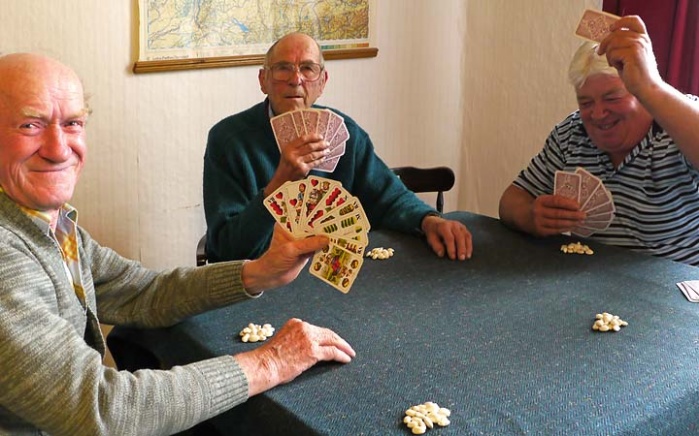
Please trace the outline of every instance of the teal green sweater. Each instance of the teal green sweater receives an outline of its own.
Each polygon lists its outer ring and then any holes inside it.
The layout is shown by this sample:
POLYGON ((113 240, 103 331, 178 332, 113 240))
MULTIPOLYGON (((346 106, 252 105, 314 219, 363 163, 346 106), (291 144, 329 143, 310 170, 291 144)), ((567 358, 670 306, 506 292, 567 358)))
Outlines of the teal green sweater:
MULTIPOLYGON (((263 204, 263 191, 271 179, 280 161, 280 153, 273 134, 265 101, 235 115, 229 116, 218 123, 210 130, 204 160, 204 204, 207 223, 207 255, 211 262, 259 257, 270 244, 274 220, 263 204)), ((331 109, 343 117, 350 135, 345 152, 333 173, 310 172, 314 174, 341 182, 344 188, 359 198, 368 216, 372 229, 385 228, 407 233, 418 233, 422 218, 434 209, 422 202, 415 194, 408 190, 379 157, 375 154, 373 145, 367 133, 345 114, 331 109)))

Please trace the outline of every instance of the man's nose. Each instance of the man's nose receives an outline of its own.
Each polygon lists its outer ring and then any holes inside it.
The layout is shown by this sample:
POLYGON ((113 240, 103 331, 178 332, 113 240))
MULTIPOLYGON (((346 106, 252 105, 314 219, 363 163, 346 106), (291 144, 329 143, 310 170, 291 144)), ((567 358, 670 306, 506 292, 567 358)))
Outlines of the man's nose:
POLYGON ((291 76, 288 81, 289 84, 293 86, 299 86, 304 80, 304 78, 298 68, 296 68, 291 76))
POLYGON ((591 113, 591 117, 595 119, 601 119, 605 117, 608 111, 607 112, 606 106, 602 103, 595 103, 592 108, 591 113))
POLYGON ((68 159, 72 152, 68 142, 68 136, 59 125, 49 125, 46 130, 43 136, 43 143, 40 149, 40 155, 46 159, 55 162, 62 162, 68 159))

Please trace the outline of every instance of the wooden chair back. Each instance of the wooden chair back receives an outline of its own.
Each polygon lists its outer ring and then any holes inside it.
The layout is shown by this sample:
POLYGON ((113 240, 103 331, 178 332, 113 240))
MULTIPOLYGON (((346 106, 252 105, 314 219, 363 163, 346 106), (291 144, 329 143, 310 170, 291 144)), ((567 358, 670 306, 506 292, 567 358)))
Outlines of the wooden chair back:
POLYGON ((437 192, 436 209, 441 213, 443 212, 444 202, 444 198, 443 193, 450 190, 454 186, 455 180, 455 176, 453 171, 449 167, 443 166, 431 168, 422 168, 410 166, 392 168, 392 170, 404 184, 407 188, 416 193, 437 192))

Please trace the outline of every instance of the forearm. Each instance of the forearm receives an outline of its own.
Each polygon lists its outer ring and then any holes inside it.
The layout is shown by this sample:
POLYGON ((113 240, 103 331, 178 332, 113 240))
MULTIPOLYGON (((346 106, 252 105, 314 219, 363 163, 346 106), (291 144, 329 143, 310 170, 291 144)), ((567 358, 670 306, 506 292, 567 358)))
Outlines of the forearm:
MULTIPOLYGON (((0 378, 0 404, 14 415, 53 435, 170 434, 179 432, 245 401, 248 393, 247 381, 233 359, 227 356, 175 368, 169 371, 142 370, 132 374, 103 366, 100 355, 88 347, 80 338, 68 335, 61 337, 46 335, 34 340, 32 346, 43 346, 37 356, 20 349, 4 342, 0 366, 3 374, 0 378)), ((13 424, 1 423, 0 432, 4 434, 4 424, 11 428, 13 424)))
POLYGON ((666 83, 663 82, 657 85, 650 86, 638 93, 637 98, 650 113, 658 124, 662 126, 674 140, 682 153, 692 164, 695 168, 699 168, 699 102, 691 99, 666 83))
POLYGON ((66 298, 72 290, 57 287, 44 275, 29 263, 14 256, 7 260, 15 263, 4 267, 12 271, 17 281, 3 281, 0 291, 0 405, 13 416, 4 415, 0 422, 0 433, 10 432, 24 420, 53 435, 100 434, 169 434, 180 431, 247 399, 247 383, 241 370, 231 358, 217 358, 167 371, 139 371, 133 374, 104 367, 100 354, 86 343, 83 331, 97 328, 86 316, 77 301, 66 298))
POLYGON ((131 325, 141 327, 161 327, 171 325, 191 316, 213 309, 248 299, 244 291, 242 280, 242 261, 212 264, 204 267, 183 267, 160 273, 143 268, 139 263, 122 258, 112 250, 100 246, 91 240, 84 248, 84 259, 90 263, 84 268, 91 272, 94 281, 98 312, 98 316, 103 323, 118 325, 131 325))
POLYGON ((531 211, 532 204, 534 199, 531 195, 522 189, 512 184, 506 189, 501 197, 499 204, 499 216, 501 221, 509 227, 531 234, 535 234, 535 227, 531 211))

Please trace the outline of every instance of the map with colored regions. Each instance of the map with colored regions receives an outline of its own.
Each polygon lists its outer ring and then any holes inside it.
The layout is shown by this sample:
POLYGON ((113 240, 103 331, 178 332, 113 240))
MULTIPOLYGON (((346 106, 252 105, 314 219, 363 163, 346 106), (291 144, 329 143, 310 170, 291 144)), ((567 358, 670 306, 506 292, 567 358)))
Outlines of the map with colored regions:
POLYGON ((369 0, 139 0, 140 28, 140 61, 264 54, 275 40, 288 33, 298 31, 306 33, 316 38, 324 49, 369 47, 369 0))

